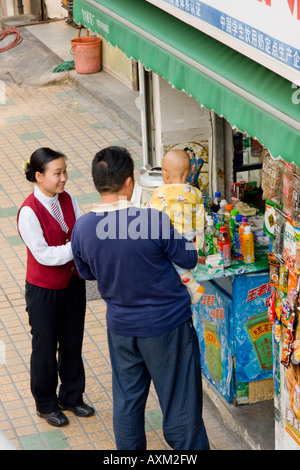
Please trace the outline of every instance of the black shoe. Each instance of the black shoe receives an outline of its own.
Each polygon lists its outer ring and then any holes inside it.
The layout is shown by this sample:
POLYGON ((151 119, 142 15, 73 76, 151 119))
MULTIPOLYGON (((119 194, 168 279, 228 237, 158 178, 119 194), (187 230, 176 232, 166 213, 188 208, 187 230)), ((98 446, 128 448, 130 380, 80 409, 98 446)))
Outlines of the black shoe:
POLYGON ((83 417, 89 417, 93 415, 95 411, 94 408, 87 404, 83 403, 79 405, 75 406, 71 407, 73 406, 66 405, 60 402, 59 401, 59 405, 62 410, 67 410, 73 412, 76 416, 83 417))
POLYGON ((49 413, 44 413, 37 411, 37 415, 42 418, 46 419, 46 420, 48 424, 53 426, 60 427, 67 425, 69 422, 68 418, 65 415, 61 410, 57 410, 57 411, 49 413))

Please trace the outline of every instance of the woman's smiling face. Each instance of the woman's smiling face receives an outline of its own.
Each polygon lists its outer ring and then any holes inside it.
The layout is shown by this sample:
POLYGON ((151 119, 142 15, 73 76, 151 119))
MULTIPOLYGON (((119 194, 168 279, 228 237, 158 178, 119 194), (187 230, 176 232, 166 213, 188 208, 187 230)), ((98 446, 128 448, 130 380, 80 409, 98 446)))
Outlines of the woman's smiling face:
POLYGON ((66 163, 65 158, 61 157, 51 161, 47 164, 44 173, 36 172, 36 178, 37 184, 42 193, 49 197, 52 197, 63 192, 66 183, 68 178, 66 163))

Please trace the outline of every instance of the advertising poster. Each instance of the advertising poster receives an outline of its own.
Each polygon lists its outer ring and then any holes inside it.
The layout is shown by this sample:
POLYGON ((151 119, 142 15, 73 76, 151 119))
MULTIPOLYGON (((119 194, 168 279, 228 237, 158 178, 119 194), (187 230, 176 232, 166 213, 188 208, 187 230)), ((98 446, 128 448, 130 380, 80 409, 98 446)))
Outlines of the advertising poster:
POLYGON ((202 140, 199 142, 187 142, 177 143, 172 145, 164 146, 164 154, 168 151, 178 149, 184 149, 189 155, 191 162, 191 166, 193 169, 194 163, 200 166, 200 173, 198 181, 199 188, 203 195, 208 194, 209 184, 209 155, 208 140, 202 140))
POLYGON ((228 402, 232 402, 234 390, 233 391, 232 373, 233 369, 230 332, 230 323, 231 299, 209 282, 202 282, 205 288, 205 292, 200 302, 192 307, 194 325, 198 336, 200 348, 202 372, 228 402))
POLYGON ((263 379, 272 378, 273 374, 272 326, 267 316, 268 310, 268 303, 271 293, 271 289, 269 285, 269 277, 268 273, 261 273, 257 274, 237 276, 234 281, 233 286, 233 314, 235 345, 236 363, 236 372, 235 370, 236 381, 245 382, 257 381, 263 379))

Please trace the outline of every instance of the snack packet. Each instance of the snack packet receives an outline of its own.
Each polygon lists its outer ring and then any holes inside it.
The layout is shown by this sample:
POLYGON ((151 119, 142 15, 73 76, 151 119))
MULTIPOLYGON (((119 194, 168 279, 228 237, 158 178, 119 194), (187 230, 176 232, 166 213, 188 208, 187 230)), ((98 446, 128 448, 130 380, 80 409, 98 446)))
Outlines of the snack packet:
POLYGON ((287 293, 288 289, 288 283, 289 273, 289 269, 283 264, 281 264, 279 270, 279 280, 278 285, 279 291, 287 293))
POLYGON ((297 313, 295 309, 293 309, 291 313, 287 328, 284 334, 283 340, 282 351, 281 362, 286 368, 289 366, 292 353, 293 343, 294 339, 296 322, 297 318, 297 313))
POLYGON ((269 285, 277 288, 279 283, 279 272, 280 264, 279 260, 275 257, 273 252, 268 252, 269 275, 269 285))
POLYGON ((270 200, 266 200, 264 217, 263 224, 263 230, 267 235, 273 239, 274 237, 274 232, 276 216, 276 208, 281 209, 282 205, 279 206, 279 205, 274 202, 270 200))
POLYGON ((293 163, 291 163, 284 161, 282 181, 282 200, 284 211, 285 211, 287 215, 291 216, 292 209, 293 193, 293 170, 294 166, 293 163))
POLYGON ((299 364, 300 362, 300 323, 299 310, 298 308, 298 313, 295 331, 295 334, 293 348, 292 362, 295 364, 299 364))
POLYGON ((279 343, 281 339, 282 329, 281 323, 279 319, 276 317, 275 316, 274 325, 274 338, 276 343, 279 343))
POLYGON ((273 159, 270 155, 264 157, 262 172, 262 187, 263 193, 262 197, 264 200, 268 199, 274 201, 272 202, 280 203, 281 188, 283 171, 283 161, 278 159, 273 159))
POLYGON ((283 261, 285 265, 286 266, 294 272, 296 260, 296 243, 295 239, 293 223, 290 217, 287 217, 285 225, 285 227, 283 245, 283 261))
POLYGON ((297 290, 297 285, 298 275, 289 270, 288 285, 288 290, 289 292, 292 288, 297 290))
POLYGON ((298 274, 300 274, 300 223, 293 221, 293 225, 294 233, 296 248, 295 267, 295 272, 298 274))
POLYGON ((295 301, 298 295, 296 289, 291 289, 288 293, 286 297, 282 300, 281 313, 281 322, 285 325, 287 326, 291 315, 291 313, 294 309, 295 301))
POLYGON ((276 210, 276 215, 274 231, 274 237, 272 246, 273 248, 273 252, 276 258, 281 262, 283 262, 284 237, 286 221, 286 216, 278 207, 276 210))
POLYGON ((275 318, 276 317, 275 312, 276 290, 273 290, 270 297, 268 301, 268 311, 267 315, 269 320, 271 324, 274 324, 275 318))
POLYGON ((293 174, 293 182, 292 203, 292 212, 291 214, 293 221, 300 224, 300 175, 295 172, 293 174))

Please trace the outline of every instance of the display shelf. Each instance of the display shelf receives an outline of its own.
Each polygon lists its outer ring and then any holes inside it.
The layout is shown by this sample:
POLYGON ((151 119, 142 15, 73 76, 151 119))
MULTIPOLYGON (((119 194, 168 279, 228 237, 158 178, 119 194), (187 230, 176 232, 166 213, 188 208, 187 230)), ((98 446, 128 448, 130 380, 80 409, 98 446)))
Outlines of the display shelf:
POLYGON ((232 276, 245 274, 268 270, 268 260, 267 253, 266 252, 255 255, 255 263, 248 264, 241 260, 236 259, 232 259, 232 264, 229 268, 224 268, 223 272, 215 274, 210 274, 207 269, 206 265, 197 264, 197 267, 193 271, 195 279, 199 282, 208 280, 212 280, 218 278, 232 276))

